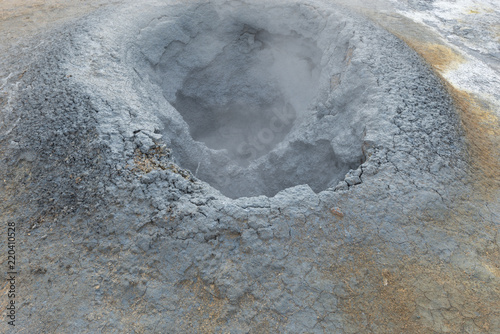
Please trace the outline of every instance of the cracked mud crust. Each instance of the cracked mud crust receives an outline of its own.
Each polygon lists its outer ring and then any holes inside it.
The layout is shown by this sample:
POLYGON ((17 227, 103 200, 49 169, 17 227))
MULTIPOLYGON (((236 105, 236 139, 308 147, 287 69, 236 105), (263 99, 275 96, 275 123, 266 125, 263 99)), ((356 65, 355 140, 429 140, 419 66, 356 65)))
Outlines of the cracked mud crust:
MULTIPOLYGON (((210 3, 150 1, 138 3, 120 2, 89 12, 87 5, 67 6, 69 12, 47 11, 62 18, 79 17, 55 24, 32 40, 19 31, 19 44, 4 40, 12 57, 1 56, 0 194, 2 222, 16 221, 18 229, 19 290, 16 329, 0 322, 0 330, 18 333, 124 333, 494 333, 500 331, 500 252, 498 184, 498 123, 493 105, 446 82, 448 69, 463 66, 466 57, 440 44, 438 37, 415 40, 401 26, 417 32, 425 27, 385 20, 385 30, 373 23, 377 16, 356 13, 331 1, 277 2, 214 2, 210 3), (283 186, 270 196, 229 198, 197 177, 204 171, 185 161, 203 155, 216 162, 224 157, 193 138, 186 120, 167 97, 172 84, 161 86, 146 57, 163 56, 170 39, 185 35, 195 39, 195 29, 205 29, 228 13, 239 23, 249 23, 268 32, 292 37, 291 30, 314 41, 322 53, 319 93, 305 113, 280 143, 263 155, 293 153, 300 143, 329 146, 339 156, 364 158, 337 179, 329 175, 322 190, 306 184, 312 179, 283 186), (327 131, 335 122, 354 131, 342 137, 327 131), (343 152, 348 141, 357 151, 343 152)), ((187 53, 177 61, 213 61, 187 53)), ((294 171, 282 164, 282 181, 294 171)), ((22 16, 8 15, 13 25, 22 23, 22 16)), ((187 94, 184 76, 179 87, 187 94)), ((6 305, 5 285, 0 303, 6 305)), ((308 163, 297 159, 289 165, 308 163)))
POLYGON ((460 65, 468 61, 449 45, 439 40, 435 33, 423 30, 414 22, 399 16, 389 17, 377 14, 372 14, 377 22, 402 39, 430 64, 445 85, 457 108, 466 139, 471 160, 471 173, 476 183, 475 193, 480 196, 485 196, 492 200, 492 196, 497 196, 500 185, 498 170, 500 166, 500 121, 498 117, 498 109, 495 104, 476 94, 460 88, 449 82, 445 78, 448 72, 456 69, 460 65), (393 22, 387 24, 388 20, 393 22), (414 31, 419 31, 418 35, 414 31))

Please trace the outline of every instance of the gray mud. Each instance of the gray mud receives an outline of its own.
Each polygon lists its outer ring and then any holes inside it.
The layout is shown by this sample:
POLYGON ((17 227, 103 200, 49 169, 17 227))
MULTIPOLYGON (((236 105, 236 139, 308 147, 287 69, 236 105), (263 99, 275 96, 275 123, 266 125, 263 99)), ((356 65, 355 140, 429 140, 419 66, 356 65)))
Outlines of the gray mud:
MULTIPOLYGON (((450 214, 469 197, 467 156, 455 108, 440 81, 407 45, 372 23, 336 5, 313 1, 287 3, 225 2, 182 4, 149 1, 107 8, 44 36, 44 44, 34 51, 21 79, 7 79, 4 89, 10 91, 2 131, 2 176, 15 181, 18 190, 2 206, 20 224, 23 297, 19 310, 20 328, 39 328, 41 332, 104 332, 185 333, 189 332, 276 333, 444 332, 446 328, 479 328, 465 317, 446 317, 445 308, 464 312, 463 292, 452 283, 463 273, 478 273, 469 253, 500 241, 483 230, 495 220, 494 214, 477 220, 479 207, 470 206, 462 221, 450 214), (477 235, 476 245, 465 243, 473 232, 477 235)), ((482 270, 475 280, 483 284, 476 292, 481 302, 471 301, 475 308, 494 304, 499 292, 491 287, 496 278, 482 270)), ((498 310, 470 315, 498 329, 498 310)))

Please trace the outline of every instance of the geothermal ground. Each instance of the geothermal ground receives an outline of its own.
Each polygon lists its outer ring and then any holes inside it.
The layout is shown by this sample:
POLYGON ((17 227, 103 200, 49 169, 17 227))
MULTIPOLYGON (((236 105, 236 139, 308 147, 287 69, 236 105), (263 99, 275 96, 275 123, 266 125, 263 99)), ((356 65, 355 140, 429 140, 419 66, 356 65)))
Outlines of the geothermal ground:
POLYGON ((1 266, 6 279, 0 295, 1 333, 500 333, 500 9, 495 1, 375 1, 368 4, 342 0, 266 1, 58 1, 15 1, 0 2, 0 168, 1 266))

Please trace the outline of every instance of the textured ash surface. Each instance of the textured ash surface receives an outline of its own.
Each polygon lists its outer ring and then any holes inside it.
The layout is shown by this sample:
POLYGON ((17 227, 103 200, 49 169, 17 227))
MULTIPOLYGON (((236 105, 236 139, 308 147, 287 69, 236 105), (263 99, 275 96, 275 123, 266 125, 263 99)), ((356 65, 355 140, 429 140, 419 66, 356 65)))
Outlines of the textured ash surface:
MULTIPOLYGON (((66 333, 203 333, 220 332, 243 333, 440 333, 444 332, 493 333, 500 331, 499 206, 495 179, 491 180, 491 192, 478 192, 459 118, 445 87, 421 58, 402 41, 346 9, 320 1, 274 3, 218 2, 217 6, 149 1, 138 5, 111 6, 37 37, 43 43, 21 51, 19 59, 3 60, 1 149, 2 219, 18 221, 20 283, 18 321, 15 332, 66 333), (221 15, 275 34, 290 35, 292 30, 313 40, 323 53, 319 93, 304 117, 273 151, 310 152, 299 145, 326 143, 337 153, 347 140, 355 149, 344 153, 364 157, 339 184, 324 161, 297 158, 267 167, 285 181, 301 168, 325 178, 325 190, 316 194, 306 183, 318 180, 314 176, 272 196, 229 199, 196 177, 189 158, 208 155, 214 165, 226 158, 192 139, 187 124, 165 98, 165 91, 149 67, 154 54, 161 58, 170 42, 184 34, 189 41, 205 31, 221 15), (336 137, 331 127, 361 129, 349 139, 336 137)), ((183 59, 192 62, 211 59, 183 59)))

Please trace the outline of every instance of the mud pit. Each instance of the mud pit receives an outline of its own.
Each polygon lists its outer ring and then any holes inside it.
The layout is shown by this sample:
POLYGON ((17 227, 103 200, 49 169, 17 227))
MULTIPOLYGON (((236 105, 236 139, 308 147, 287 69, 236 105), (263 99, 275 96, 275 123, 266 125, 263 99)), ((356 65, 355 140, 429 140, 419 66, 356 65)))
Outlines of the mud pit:
POLYGON ((318 27, 323 27, 329 23, 312 8, 305 7, 301 12, 284 8, 280 20, 287 23, 278 26, 274 13, 264 13, 259 9, 233 5, 231 10, 208 3, 196 9, 190 15, 166 22, 159 21, 140 36, 141 49, 148 62, 146 70, 155 83, 160 86, 165 98, 182 116, 189 128, 189 134, 195 142, 191 145, 172 138, 173 153, 181 166, 186 168, 230 198, 247 197, 263 195, 272 196, 284 189, 298 185, 307 184, 316 192, 336 186, 350 169, 357 169, 365 160, 362 148, 365 127, 362 120, 366 111, 361 100, 367 99, 365 85, 370 85, 369 78, 359 76, 360 66, 351 63, 355 48, 349 45, 350 31, 342 20, 334 22, 337 37, 318 47, 318 43, 330 30, 318 34, 318 27))

